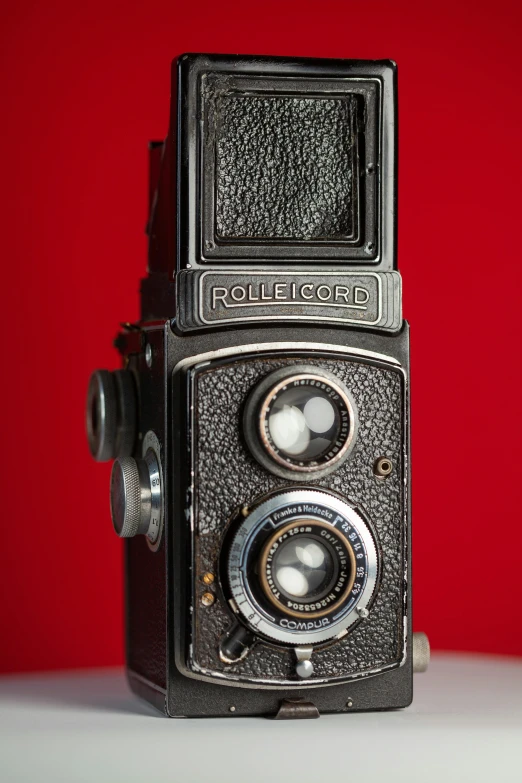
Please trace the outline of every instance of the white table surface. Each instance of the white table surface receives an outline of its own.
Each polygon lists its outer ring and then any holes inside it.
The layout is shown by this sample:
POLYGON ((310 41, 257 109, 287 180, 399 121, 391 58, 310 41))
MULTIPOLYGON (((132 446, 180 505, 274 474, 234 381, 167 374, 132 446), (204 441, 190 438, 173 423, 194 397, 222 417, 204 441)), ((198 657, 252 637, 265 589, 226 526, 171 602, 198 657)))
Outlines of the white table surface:
POLYGON ((121 669, 0 678, 0 782, 20 781, 121 783, 174 781, 181 783, 256 783, 261 780, 324 783, 328 781, 443 783, 522 782, 522 660, 476 656, 434 655, 427 674, 415 675, 415 700, 411 708, 397 712, 330 715, 309 721, 275 721, 249 718, 228 719, 168 720, 129 693, 121 669))

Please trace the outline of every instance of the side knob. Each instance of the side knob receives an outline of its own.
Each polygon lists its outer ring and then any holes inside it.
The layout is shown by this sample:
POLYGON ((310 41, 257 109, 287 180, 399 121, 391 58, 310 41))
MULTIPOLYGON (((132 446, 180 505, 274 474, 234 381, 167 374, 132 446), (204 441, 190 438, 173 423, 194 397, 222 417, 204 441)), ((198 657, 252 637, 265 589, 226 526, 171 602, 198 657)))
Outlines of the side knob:
POLYGON ((427 671, 430 659, 430 647, 429 640, 426 634, 422 632, 414 632, 412 636, 413 654, 413 673, 423 673, 427 671))
POLYGON ((149 448, 144 460, 136 460, 130 457, 122 457, 115 460, 111 474, 110 493, 111 516, 115 531, 119 537, 128 538, 141 534, 146 535, 152 544, 156 541, 160 531, 162 504, 160 469, 154 451, 149 448))
POLYGON ((129 370, 119 370, 112 372, 105 370, 97 370, 91 376, 88 388, 86 408, 86 427, 89 446, 93 458, 97 461, 107 461, 117 457, 129 456, 134 449, 137 410, 135 384, 132 374, 129 370))

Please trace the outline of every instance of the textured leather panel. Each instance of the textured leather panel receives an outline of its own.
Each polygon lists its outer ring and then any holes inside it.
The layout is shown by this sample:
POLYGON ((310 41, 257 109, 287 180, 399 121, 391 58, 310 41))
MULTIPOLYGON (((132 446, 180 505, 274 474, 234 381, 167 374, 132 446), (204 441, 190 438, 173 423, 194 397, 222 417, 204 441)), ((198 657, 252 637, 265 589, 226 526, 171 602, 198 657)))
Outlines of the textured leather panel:
POLYGON ((216 98, 216 234, 222 239, 291 239, 302 241, 346 238, 352 235, 354 228, 353 214, 355 193, 354 171, 355 137, 352 129, 356 106, 353 96, 341 98, 316 98, 223 94, 216 98))
POLYGON ((128 607, 126 628, 127 638, 127 664, 129 668, 160 687, 166 687, 166 630, 165 626, 166 608, 165 551, 164 539, 158 552, 154 553, 148 548, 144 535, 126 541, 126 563, 127 583, 126 598, 128 607))
MULTIPOLYGON (((402 468, 404 392, 401 373, 352 360, 307 358, 305 362, 323 367, 338 376, 351 391, 358 409, 359 431, 352 455, 334 473, 307 484, 342 493, 364 510, 375 530, 382 553, 383 565, 380 588, 368 620, 360 623, 342 640, 313 653, 314 677, 344 677, 400 662, 403 650, 404 576, 404 501, 402 468), (392 459, 395 470, 385 482, 375 479, 372 469, 375 459, 383 455, 392 459)), ((272 475, 255 461, 243 440, 240 425, 244 402, 253 386, 268 372, 304 359, 250 359, 202 371, 196 376, 196 528, 196 562, 199 573, 209 570, 216 574, 224 530, 233 510, 252 501, 267 492, 289 484, 287 480, 272 475)), ((231 623, 232 614, 220 599, 212 607, 203 607, 199 599, 205 588, 196 578, 194 655, 197 666, 241 678, 294 679, 295 657, 291 651, 259 642, 244 660, 232 666, 224 666, 217 653, 219 640, 231 623)))

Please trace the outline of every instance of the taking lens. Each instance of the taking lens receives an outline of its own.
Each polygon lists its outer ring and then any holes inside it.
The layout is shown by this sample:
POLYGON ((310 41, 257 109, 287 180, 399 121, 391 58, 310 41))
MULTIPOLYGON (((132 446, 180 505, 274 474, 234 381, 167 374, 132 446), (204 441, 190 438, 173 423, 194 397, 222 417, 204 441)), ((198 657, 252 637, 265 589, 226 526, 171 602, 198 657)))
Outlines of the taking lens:
POLYGON ((355 606, 367 607, 377 584, 378 560, 373 535, 360 514, 351 506, 332 494, 302 486, 273 493, 254 502, 251 509, 244 509, 224 545, 224 589, 244 623, 255 635, 290 644, 322 642, 335 637, 359 619, 355 606))
POLYGON ((278 590, 286 597, 307 602, 323 598, 335 583, 339 569, 330 547, 324 542, 309 536, 298 536, 286 540, 277 550, 272 559, 271 570, 273 580, 278 590))
POLYGON ((260 587, 259 600, 263 603, 265 596, 285 616, 295 616, 320 617, 331 612, 345 600, 352 587, 355 577, 355 555, 350 542, 344 535, 334 530, 329 523, 301 516, 296 522, 280 526, 265 539, 255 569, 248 572, 250 588, 257 593, 256 585, 260 587))

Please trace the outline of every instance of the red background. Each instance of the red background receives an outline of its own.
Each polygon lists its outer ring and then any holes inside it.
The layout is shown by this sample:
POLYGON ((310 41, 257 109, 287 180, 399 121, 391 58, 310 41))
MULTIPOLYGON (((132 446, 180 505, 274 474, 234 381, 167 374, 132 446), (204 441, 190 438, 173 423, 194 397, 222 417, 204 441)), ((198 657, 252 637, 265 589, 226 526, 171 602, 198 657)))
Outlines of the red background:
POLYGON ((1 618, 0 672, 120 663, 123 656, 121 545, 111 530, 108 503, 109 465, 96 465, 89 457, 83 430, 83 404, 88 376, 93 368, 118 366, 112 342, 120 321, 138 317, 138 282, 145 269, 144 227, 147 203, 147 140, 164 136, 167 128, 170 60, 184 51, 259 53, 330 57, 393 58, 398 62, 400 93, 400 177, 399 262, 404 281, 405 314, 412 324, 415 627, 427 631, 435 648, 522 654, 520 470, 520 267, 519 252, 521 99, 520 3, 503 0, 468 3, 446 2, 241 2, 31 2, 20 0, 2 11, 2 176, 5 197, 2 209, 2 521, 0 576, 1 618))

